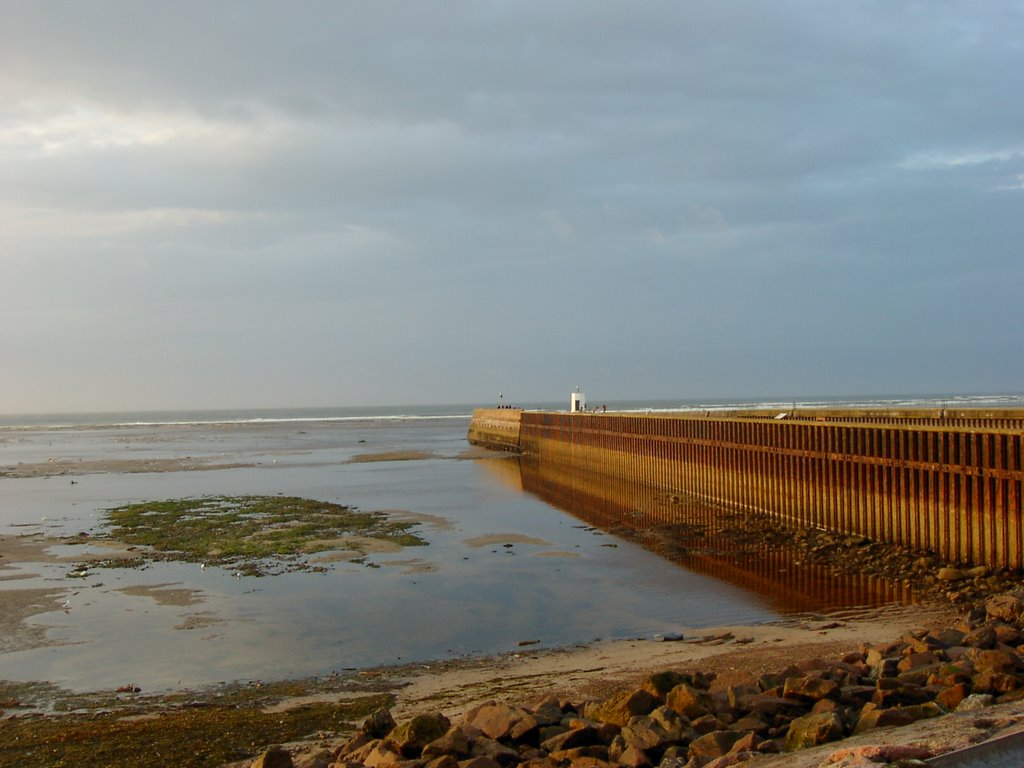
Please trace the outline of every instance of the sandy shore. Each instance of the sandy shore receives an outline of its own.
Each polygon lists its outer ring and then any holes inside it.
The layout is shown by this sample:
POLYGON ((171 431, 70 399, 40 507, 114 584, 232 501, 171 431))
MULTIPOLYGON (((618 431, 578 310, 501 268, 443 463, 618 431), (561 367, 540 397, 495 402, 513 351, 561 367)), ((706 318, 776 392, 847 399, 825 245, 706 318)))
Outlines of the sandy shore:
POLYGON ((837 656, 864 643, 887 642, 915 628, 956 622, 955 614, 948 606, 936 603, 926 606, 894 607, 845 621, 821 620, 746 626, 725 626, 685 633, 682 642, 645 639, 600 642, 579 647, 531 652, 527 645, 521 652, 471 661, 447 662, 381 671, 398 685, 395 716, 404 717, 438 709, 454 717, 483 701, 526 702, 552 692, 574 700, 594 697, 609 689, 634 683, 653 672, 669 669, 714 671, 718 675, 713 690, 783 667, 800 659, 837 656))
MULTIPOLYGON (((362 673, 396 695, 392 712, 399 722, 420 714, 440 711, 454 720, 478 704, 491 700, 514 704, 528 704, 552 693, 576 702, 606 697, 611 691, 633 687, 650 674, 667 670, 712 672, 717 676, 710 690, 720 690, 810 659, 835 659, 862 646, 893 641, 916 629, 957 624, 958 616, 948 604, 937 602, 924 605, 885 609, 842 621, 822 620, 751 626, 724 626, 687 635, 682 641, 630 640, 598 643, 565 649, 520 652, 494 657, 372 670, 362 673)), ((760 755, 744 765, 796 768, 842 765, 846 750, 879 745, 908 745, 939 753, 953 751, 1024 728, 1024 702, 993 706, 982 712, 960 712, 898 728, 883 728, 800 752, 777 755, 760 755)), ((298 754, 336 746, 337 739, 288 745, 298 754)), ((284 709, 325 698, 313 695, 282 702, 276 709, 284 709)))

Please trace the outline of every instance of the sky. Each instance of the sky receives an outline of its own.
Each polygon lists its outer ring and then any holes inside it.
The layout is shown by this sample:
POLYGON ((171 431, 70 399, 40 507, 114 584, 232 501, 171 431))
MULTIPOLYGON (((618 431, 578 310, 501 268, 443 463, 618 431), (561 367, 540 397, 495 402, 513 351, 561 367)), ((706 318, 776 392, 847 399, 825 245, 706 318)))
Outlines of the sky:
POLYGON ((0 0, 0 413, 450 403, 561 401, 579 384, 592 400, 1024 391, 1024 3, 1012 1, 750 0, 357 2, 0 0))

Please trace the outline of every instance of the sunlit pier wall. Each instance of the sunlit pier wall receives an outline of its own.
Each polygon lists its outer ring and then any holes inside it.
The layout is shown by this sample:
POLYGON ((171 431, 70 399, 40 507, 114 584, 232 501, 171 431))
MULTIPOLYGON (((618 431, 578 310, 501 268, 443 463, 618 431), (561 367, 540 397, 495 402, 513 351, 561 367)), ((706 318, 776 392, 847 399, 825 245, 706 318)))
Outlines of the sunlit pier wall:
MULTIPOLYGON (((842 609, 912 602, 914 598, 908 585, 861 574, 832 575, 825 566, 803 563, 796 548, 737 538, 721 530, 733 527, 728 518, 734 514, 683 495, 643 487, 620 478, 572 471, 525 455, 519 463, 523 489, 594 527, 625 537, 689 569, 733 584, 763 597, 774 609, 782 613, 809 612, 832 614, 842 609)), ((495 461, 494 466, 511 462, 495 461)))
POLYGON ((482 445, 493 449, 519 451, 520 447, 520 427, 522 410, 516 409, 492 408, 488 409, 475 409, 471 422, 467 438, 470 443, 482 445))
MULTIPOLYGON (((779 420, 777 412, 647 415, 583 414, 505 411, 507 420, 519 417, 519 448, 524 455, 567 471, 615 478, 769 516, 787 524, 827 529, 932 551, 947 560, 1019 569, 1024 565, 1024 535, 1021 506, 1024 487, 1024 410, 919 409, 903 411, 796 411, 779 420)), ((470 428, 470 440, 487 446, 489 431, 470 428)), ((506 428, 504 442, 495 441, 494 447, 509 447, 506 428)))

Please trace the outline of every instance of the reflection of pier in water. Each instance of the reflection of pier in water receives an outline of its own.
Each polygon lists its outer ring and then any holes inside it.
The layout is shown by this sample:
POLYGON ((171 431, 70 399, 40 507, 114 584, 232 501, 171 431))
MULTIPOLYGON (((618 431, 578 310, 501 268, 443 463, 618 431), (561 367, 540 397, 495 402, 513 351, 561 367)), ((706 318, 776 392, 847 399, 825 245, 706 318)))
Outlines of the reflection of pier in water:
POLYGON ((670 497, 666 492, 599 475, 547 466, 525 457, 518 461, 504 461, 507 470, 519 463, 522 489, 591 525, 637 543, 690 570, 728 582, 761 597, 778 613, 837 613, 843 610, 913 602, 908 586, 865 575, 833 575, 825 566, 800 562, 800 553, 793 548, 744 535, 737 524, 744 514, 710 507, 685 496, 670 497))

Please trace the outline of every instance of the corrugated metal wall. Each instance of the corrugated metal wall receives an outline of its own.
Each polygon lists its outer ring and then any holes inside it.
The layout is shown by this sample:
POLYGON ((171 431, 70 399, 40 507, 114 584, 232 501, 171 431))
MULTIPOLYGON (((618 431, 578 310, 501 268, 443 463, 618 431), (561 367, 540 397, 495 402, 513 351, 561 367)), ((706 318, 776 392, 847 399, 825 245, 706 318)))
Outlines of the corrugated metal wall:
POLYGON ((978 424, 960 415, 955 424, 921 425, 892 416, 892 423, 871 423, 875 420, 841 421, 821 416, 781 420, 752 416, 660 416, 523 412, 519 438, 523 453, 579 471, 619 478, 777 517, 788 523, 856 534, 935 552, 947 560, 1020 569, 1024 564, 1022 517, 1024 437, 1019 429, 984 426, 988 423, 1024 423, 1022 417, 979 415, 978 424))

